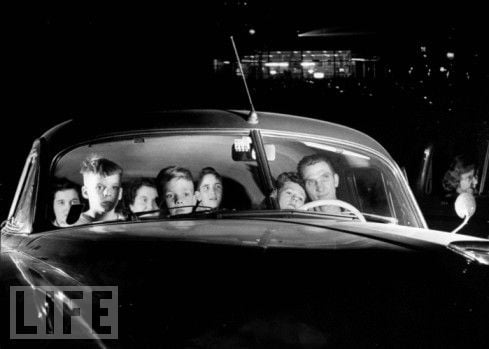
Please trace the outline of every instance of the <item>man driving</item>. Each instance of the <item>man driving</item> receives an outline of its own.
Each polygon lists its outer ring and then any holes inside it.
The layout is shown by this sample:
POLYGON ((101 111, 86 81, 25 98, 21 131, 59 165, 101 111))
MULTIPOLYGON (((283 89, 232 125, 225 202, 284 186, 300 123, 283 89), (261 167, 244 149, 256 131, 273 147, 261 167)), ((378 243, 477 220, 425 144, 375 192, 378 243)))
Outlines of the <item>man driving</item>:
MULTIPOLYGON (((336 200, 336 189, 339 183, 339 176, 335 171, 330 160, 319 154, 312 154, 301 159, 298 165, 298 172, 304 183, 305 189, 308 196, 311 201, 324 200, 336 200)), ((314 210, 327 213, 341 213, 341 209, 339 207, 326 205, 317 207, 314 210)))

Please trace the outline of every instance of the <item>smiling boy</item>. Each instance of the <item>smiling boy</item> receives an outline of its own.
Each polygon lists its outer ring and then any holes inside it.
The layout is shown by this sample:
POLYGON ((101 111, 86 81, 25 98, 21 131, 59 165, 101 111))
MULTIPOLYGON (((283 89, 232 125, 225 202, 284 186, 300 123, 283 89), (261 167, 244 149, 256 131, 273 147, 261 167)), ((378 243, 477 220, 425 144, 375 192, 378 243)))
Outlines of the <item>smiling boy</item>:
POLYGON ((295 172, 284 172, 278 176, 277 181, 277 199, 280 209, 298 209, 304 205, 306 199, 306 195, 305 191, 303 187, 303 182, 295 172))
POLYGON ((199 206, 196 210, 209 210, 218 208, 221 204, 223 196, 223 190, 222 177, 213 167, 207 167, 201 170, 197 184, 196 198, 199 199, 199 206))

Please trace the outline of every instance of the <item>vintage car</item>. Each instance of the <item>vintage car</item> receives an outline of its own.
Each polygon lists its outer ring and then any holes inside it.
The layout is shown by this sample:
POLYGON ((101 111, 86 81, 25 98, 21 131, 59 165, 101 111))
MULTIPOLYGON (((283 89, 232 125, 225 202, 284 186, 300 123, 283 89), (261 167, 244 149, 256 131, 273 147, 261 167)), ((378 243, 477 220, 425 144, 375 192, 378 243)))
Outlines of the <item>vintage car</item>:
MULTIPOLYGON (((275 113, 213 110, 184 110, 134 115, 101 115, 69 120, 49 130, 33 142, 1 235, 1 306, 4 316, 1 346, 160 347, 460 347, 489 346, 489 240, 461 234, 429 230, 402 171, 381 144, 359 131, 323 121, 275 113), (222 177, 223 200, 219 208, 170 215, 163 206, 151 214, 122 215, 117 220, 89 223, 61 228, 53 226, 51 184, 62 177, 82 186, 81 164, 91 153, 109 159, 123 167, 122 184, 140 177, 156 177, 161 169, 173 165, 184 167, 196 176, 202 168, 213 167, 222 177), (275 181, 282 172, 294 172, 303 157, 316 154, 329 159, 337 175, 336 199, 308 202, 296 208, 279 208, 275 181), (90 316, 66 288, 89 290, 108 286, 117 288, 117 336, 107 338, 90 316), (17 331, 30 323, 18 303, 27 302, 28 292, 22 300, 11 292, 20 285, 44 296, 33 303, 36 317, 46 322, 45 329, 24 339, 17 331), (79 339, 72 340, 56 329, 55 312, 70 315, 62 320, 85 331, 79 339), (60 308, 56 299, 69 299, 60 308), (322 212, 324 206, 336 208, 322 212)), ((79 213, 71 206, 71 223, 77 221, 79 213)))

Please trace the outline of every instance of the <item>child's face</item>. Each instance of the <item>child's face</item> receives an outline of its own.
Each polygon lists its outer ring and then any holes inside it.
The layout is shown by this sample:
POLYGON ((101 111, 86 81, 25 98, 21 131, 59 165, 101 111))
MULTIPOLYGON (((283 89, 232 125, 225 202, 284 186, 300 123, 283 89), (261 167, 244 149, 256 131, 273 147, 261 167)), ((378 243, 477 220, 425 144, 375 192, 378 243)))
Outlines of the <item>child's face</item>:
POLYGON ((55 216, 55 221, 54 223, 56 226, 63 227, 67 226, 66 219, 72 205, 80 203, 78 192, 74 189, 67 189, 65 190, 61 190, 56 192, 54 198, 53 204, 53 208, 55 216))
POLYGON ((278 196, 278 201, 280 209, 297 209, 302 206, 303 206, 306 198, 306 194, 304 189, 298 184, 290 181, 285 183, 279 191, 278 196))
POLYGON ((115 209, 116 206, 122 196, 121 179, 120 174, 116 174, 107 176, 92 173, 84 174, 84 185, 82 189, 82 194, 89 202, 89 209, 94 212, 101 213, 107 213, 115 209))
POLYGON ((222 199, 223 191, 222 184, 218 178, 213 174, 206 174, 202 179, 199 189, 200 205, 203 206, 213 208, 217 208, 220 204, 222 199))
POLYGON ((158 196, 156 188, 143 185, 137 191, 134 200, 133 204, 130 204, 129 207, 132 212, 143 212, 157 210, 158 208, 157 202, 158 196))
POLYGON ((472 170, 471 171, 461 174, 460 178, 460 182, 458 187, 457 190, 458 193, 468 193, 473 194, 476 187, 478 183, 478 180, 474 173, 476 171, 472 170))
POLYGON ((166 185, 165 198, 166 204, 169 210, 170 215, 175 215, 180 214, 191 213, 196 203, 196 198, 194 192, 194 186, 192 181, 186 179, 181 177, 171 179, 166 185), (182 207, 184 206, 190 206, 188 207, 182 207))

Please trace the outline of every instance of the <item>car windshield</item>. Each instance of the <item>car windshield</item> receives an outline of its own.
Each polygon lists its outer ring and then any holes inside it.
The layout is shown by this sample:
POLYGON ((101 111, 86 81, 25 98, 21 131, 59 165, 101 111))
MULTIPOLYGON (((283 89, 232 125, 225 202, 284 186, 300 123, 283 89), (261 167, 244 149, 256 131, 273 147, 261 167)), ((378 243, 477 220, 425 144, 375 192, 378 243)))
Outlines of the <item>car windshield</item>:
POLYGON ((123 195, 116 199, 113 208, 120 220, 174 219, 195 215, 203 217, 212 212, 233 215, 254 213, 264 215, 271 214, 323 219, 361 220, 359 216, 367 221, 414 226, 421 226, 420 218, 416 213, 416 208, 397 167, 377 154, 357 146, 341 144, 337 141, 264 131, 254 136, 252 131, 237 131, 179 132, 142 134, 109 138, 73 148, 59 155, 53 163, 52 172, 55 181, 67 180, 79 186, 83 212, 89 210, 92 205, 89 188, 80 172, 83 161, 89 157, 108 159, 122 168, 121 185, 123 195), (155 188, 139 202, 141 179, 151 179, 155 188), (165 177, 162 170, 169 167, 174 169, 165 177), (186 198, 182 198, 179 185, 184 186, 186 198), (134 183, 139 183, 140 187, 134 187, 134 183), (148 203, 153 198, 154 204, 148 203))

